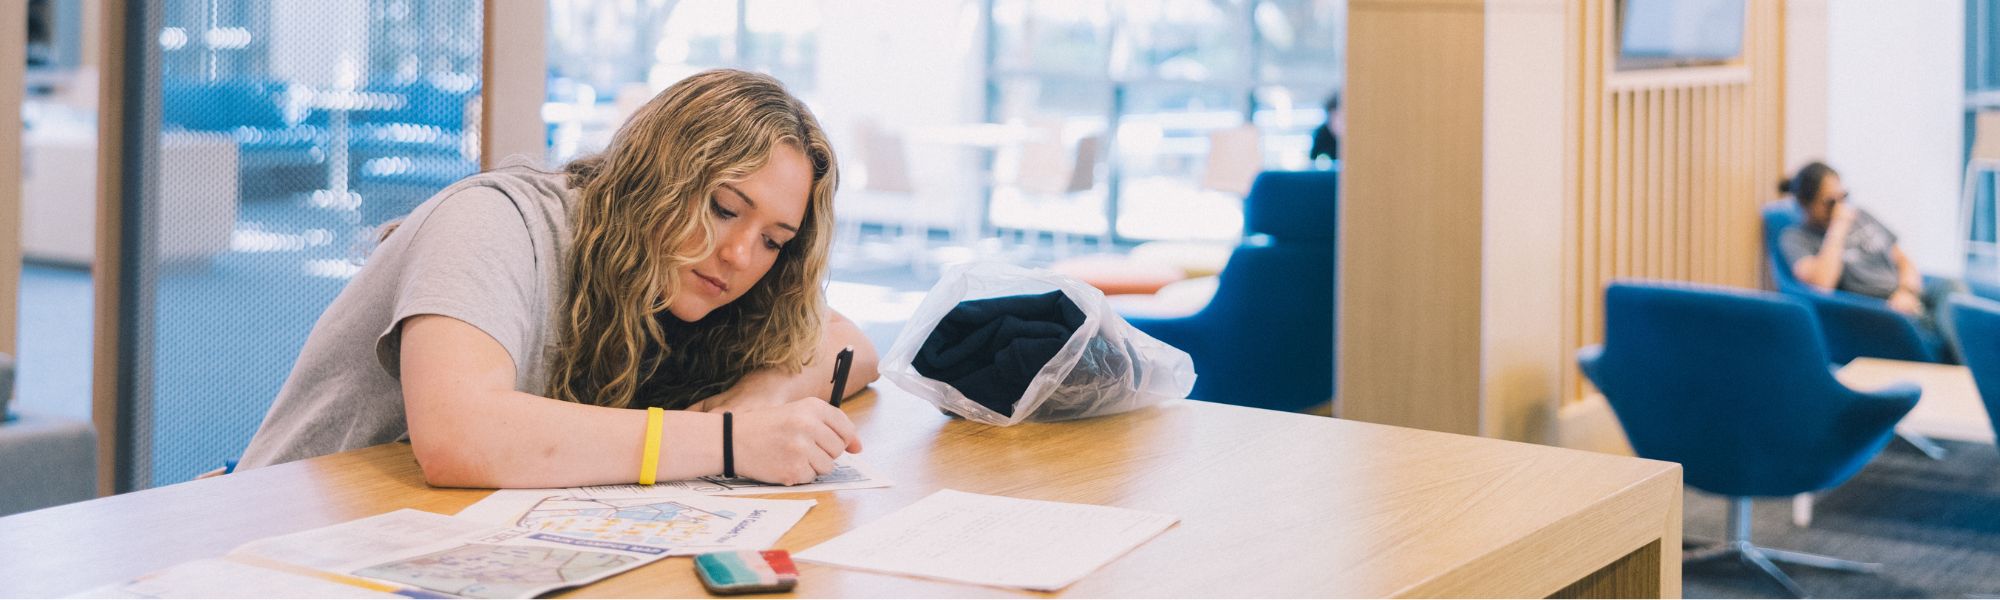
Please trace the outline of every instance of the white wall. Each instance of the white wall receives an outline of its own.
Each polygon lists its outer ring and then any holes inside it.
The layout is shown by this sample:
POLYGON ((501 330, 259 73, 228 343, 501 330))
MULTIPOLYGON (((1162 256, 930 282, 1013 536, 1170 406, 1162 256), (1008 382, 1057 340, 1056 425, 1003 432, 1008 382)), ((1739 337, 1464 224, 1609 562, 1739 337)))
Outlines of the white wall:
POLYGON ((1567 126, 1566 109, 1565 3, 1560 0, 1489 0, 1485 10, 1482 247, 1483 259, 1481 314, 1482 434, 1507 439, 1548 443, 1560 387, 1561 364, 1547 360, 1561 352, 1562 236, 1567 126))
POLYGON ((1899 234, 1902 246, 1927 274, 1954 275, 1962 273, 1957 218, 1962 175, 1964 22, 1965 3, 1961 0, 1831 0, 1828 4, 1826 33, 1826 161, 1841 173, 1856 202, 1899 234))
POLYGON ((1799 166, 1811 161, 1824 159, 1827 154, 1828 60, 1827 29, 1829 0, 1787 0, 1785 6, 1784 158, 1787 172, 1795 172, 1799 166))

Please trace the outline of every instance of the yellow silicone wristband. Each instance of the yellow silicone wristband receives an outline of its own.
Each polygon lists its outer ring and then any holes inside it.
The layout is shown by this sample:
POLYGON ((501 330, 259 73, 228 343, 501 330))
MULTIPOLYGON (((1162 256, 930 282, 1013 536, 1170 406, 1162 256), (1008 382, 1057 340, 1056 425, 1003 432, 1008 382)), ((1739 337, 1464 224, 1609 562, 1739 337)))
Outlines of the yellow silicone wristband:
POLYGON ((654 485, 656 478, 663 425, 664 410, 657 407, 648 407, 647 412, 647 426, 639 476, 637 480, 640 485, 654 485))

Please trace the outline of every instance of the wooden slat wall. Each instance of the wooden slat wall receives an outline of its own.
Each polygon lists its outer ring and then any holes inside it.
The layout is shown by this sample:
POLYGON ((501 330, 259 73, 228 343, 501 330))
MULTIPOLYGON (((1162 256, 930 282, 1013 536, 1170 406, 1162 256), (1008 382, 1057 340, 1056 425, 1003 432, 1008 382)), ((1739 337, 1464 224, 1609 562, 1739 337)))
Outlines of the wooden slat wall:
MULTIPOLYGON (((1602 298, 1604 287, 1615 279, 1638 278, 1690 281, 1748 288, 1758 287, 1762 254, 1758 206, 1770 198, 1783 169, 1783 1, 1751 0, 1744 55, 1733 65, 1647 72, 1616 70, 1616 3, 1611 0, 1570 0, 1571 40, 1581 50, 1573 58, 1578 93, 1573 112, 1576 152, 1571 154, 1566 276, 1574 282, 1566 288, 1564 348, 1568 351, 1601 341, 1603 329, 1602 298)), ((1565 355, 1565 400, 1582 400, 1588 384, 1565 355)))

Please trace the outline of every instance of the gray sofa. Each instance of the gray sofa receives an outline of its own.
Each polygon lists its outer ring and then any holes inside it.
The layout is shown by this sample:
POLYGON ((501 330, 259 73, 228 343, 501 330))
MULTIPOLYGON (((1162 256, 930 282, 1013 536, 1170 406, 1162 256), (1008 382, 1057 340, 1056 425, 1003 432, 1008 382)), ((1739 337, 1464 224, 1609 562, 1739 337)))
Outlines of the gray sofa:
POLYGON ((96 439, 94 429, 89 422, 31 414, 15 413, 13 418, 0 424, 0 516, 90 499, 96 496, 96 439))

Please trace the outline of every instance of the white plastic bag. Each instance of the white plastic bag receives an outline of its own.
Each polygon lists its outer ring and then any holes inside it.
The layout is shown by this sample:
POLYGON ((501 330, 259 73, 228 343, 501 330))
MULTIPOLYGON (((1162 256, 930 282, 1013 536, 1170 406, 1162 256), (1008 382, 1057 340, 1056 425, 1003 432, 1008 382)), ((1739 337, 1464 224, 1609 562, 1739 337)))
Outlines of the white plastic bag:
POLYGON ((897 385, 947 411, 981 423, 1004 426, 1027 420, 1052 421, 1107 415, 1138 409, 1170 399, 1185 398, 1193 387, 1196 375, 1189 355, 1136 329, 1115 313, 1099 290, 1076 280, 1045 270, 1033 270, 996 262, 987 261, 951 266, 927 295, 881 362, 883 374, 897 385), (920 349, 940 322, 962 301, 1044 293, 1059 289, 1087 316, 1084 323, 1036 375, 1008 416, 983 406, 946 383, 921 375, 912 364, 920 349))

